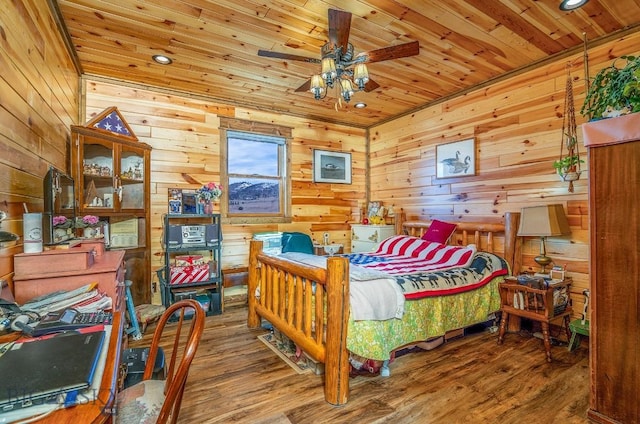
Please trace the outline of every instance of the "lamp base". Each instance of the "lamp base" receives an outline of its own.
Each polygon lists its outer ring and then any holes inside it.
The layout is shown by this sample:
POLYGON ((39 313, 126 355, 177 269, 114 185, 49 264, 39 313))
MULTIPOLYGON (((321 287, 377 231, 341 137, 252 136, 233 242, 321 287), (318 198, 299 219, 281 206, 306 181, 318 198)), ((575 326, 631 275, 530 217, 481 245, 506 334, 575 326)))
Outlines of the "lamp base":
POLYGON ((552 259, 544 254, 544 253, 539 254, 541 255, 534 257, 534 261, 541 266, 541 270, 540 273, 544 274, 548 274, 546 272, 546 266, 547 266, 552 263, 552 259))

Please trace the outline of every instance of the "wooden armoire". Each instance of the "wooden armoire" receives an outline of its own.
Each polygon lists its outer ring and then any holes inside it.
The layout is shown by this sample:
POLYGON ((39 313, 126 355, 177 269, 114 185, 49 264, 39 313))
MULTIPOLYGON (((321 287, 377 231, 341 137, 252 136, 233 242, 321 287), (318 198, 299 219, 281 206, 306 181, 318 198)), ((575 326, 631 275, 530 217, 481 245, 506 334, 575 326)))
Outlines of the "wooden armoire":
POLYGON ((590 268, 591 290, 590 351, 591 383, 589 418, 594 422, 636 424, 640 422, 640 112, 629 115, 583 124, 584 141, 588 151, 590 228, 590 268))

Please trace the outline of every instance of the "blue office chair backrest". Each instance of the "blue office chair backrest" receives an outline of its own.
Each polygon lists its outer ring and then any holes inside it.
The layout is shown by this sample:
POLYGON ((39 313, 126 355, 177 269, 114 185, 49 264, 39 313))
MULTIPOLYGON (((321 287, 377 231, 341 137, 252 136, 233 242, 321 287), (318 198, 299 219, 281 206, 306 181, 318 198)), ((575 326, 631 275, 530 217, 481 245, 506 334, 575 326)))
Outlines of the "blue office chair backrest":
POLYGON ((303 253, 314 254, 314 250, 313 243, 310 236, 306 234, 298 232, 283 232, 282 237, 282 252, 299 252, 303 253))

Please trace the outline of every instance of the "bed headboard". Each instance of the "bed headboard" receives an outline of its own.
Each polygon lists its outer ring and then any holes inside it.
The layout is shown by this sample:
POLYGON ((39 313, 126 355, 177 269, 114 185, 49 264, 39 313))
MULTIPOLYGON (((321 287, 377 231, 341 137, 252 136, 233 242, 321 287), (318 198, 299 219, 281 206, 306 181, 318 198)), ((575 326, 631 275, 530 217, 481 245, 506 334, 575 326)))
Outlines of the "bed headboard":
MULTIPOLYGON (((506 212, 503 223, 473 222, 457 222, 456 230, 448 243, 454 245, 461 245, 476 244, 479 250, 488 251, 500 255, 508 262, 513 273, 518 273, 521 267, 521 240, 516 235, 520 216, 520 212, 506 212), (502 241, 503 248, 500 250, 499 241, 502 241)), ((396 213, 396 233, 421 237, 429 227, 432 221, 406 220, 405 212, 396 213)))

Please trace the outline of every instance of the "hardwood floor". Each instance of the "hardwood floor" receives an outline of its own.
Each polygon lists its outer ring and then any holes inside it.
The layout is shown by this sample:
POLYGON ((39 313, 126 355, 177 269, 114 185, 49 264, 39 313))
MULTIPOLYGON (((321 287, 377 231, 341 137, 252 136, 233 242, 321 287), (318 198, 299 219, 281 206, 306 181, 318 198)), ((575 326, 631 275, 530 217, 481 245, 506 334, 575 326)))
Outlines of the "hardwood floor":
MULTIPOLYGON (((223 315, 207 317, 206 329, 195 359, 192 364, 179 419, 179 423, 258 423, 262 424, 299 423, 518 423, 522 422, 549 423, 587 423, 586 412, 588 407, 589 383, 588 350, 586 341, 576 351, 568 352, 566 346, 552 347, 553 363, 546 363, 542 341, 531 336, 513 333, 507 334, 503 346, 497 346, 497 333, 482 332, 448 342, 434 350, 412 353, 400 357, 391 364, 390 378, 361 376, 350 379, 350 399, 346 406, 334 407, 324 402, 321 376, 296 373, 258 339, 267 330, 251 330, 246 327, 247 307, 226 308, 223 315)), ((149 327, 142 341, 131 344, 149 345, 153 327, 149 327)))

